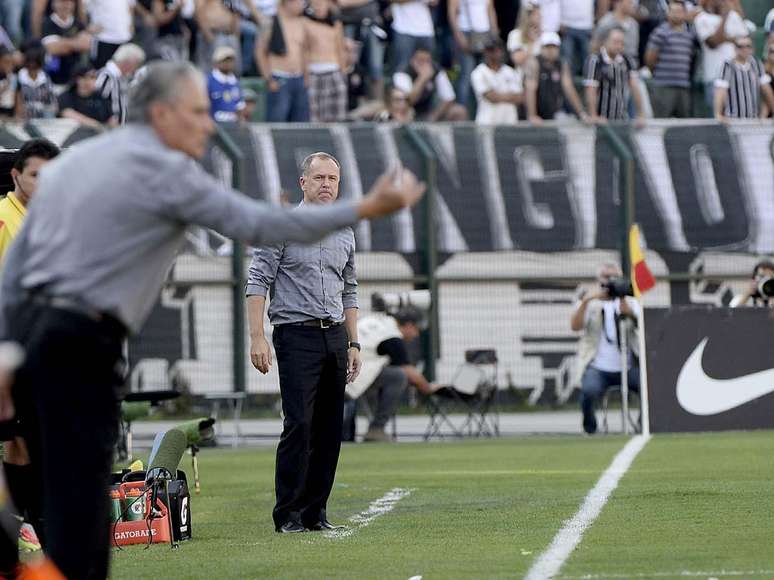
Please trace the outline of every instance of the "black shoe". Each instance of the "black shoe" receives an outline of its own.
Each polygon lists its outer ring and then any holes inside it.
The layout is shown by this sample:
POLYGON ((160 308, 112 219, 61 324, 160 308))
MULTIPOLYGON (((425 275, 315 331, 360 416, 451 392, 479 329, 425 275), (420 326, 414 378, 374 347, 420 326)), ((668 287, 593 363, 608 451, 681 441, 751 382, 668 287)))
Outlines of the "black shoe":
POLYGON ((346 529, 346 526, 333 524, 329 521, 327 519, 323 519, 312 525, 308 527, 310 531, 323 531, 328 530, 333 531, 346 529))
POLYGON ((597 431, 597 423, 596 418, 593 413, 587 416, 584 416, 583 421, 583 428, 586 434, 591 435, 595 434, 597 431))
POLYGON ((289 520, 284 524, 276 529, 276 533, 298 533, 307 531, 307 528, 295 521, 289 520))

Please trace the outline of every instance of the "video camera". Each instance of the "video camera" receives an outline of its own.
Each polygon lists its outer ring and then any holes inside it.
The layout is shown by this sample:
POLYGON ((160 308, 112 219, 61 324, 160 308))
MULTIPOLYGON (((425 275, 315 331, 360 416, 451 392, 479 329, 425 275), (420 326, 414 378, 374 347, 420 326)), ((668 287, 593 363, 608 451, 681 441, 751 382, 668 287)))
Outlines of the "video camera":
POLYGON ((431 296, 429 290, 416 290, 405 292, 375 293, 371 294, 371 307, 374 312, 383 312, 393 316, 402 310, 409 308, 413 308, 419 311, 423 314, 430 310, 431 302, 431 296))
POLYGON ((768 301, 769 300, 774 297, 774 277, 762 277, 757 280, 756 293, 752 295, 752 297, 768 301))
POLYGON ((611 278, 605 282, 601 283, 602 288, 606 289, 609 298, 621 298, 627 296, 633 296, 634 294, 632 283, 629 279, 622 277, 617 278, 611 278))

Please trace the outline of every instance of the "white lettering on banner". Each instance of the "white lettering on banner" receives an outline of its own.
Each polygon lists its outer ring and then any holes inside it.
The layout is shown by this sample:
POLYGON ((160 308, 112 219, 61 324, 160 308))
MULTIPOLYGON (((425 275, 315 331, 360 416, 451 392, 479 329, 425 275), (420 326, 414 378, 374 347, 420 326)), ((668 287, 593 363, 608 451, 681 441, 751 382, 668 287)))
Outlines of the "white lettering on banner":
POLYGON ((740 173, 743 190, 747 200, 751 234, 750 252, 767 253, 774 251, 774 228, 771 223, 774 218, 774 197, 771 193, 774 189, 774 144, 774 128, 771 124, 765 125, 761 124, 756 126, 734 126, 730 128, 731 141, 740 173))
POLYGON ((510 233, 501 182, 499 174, 494 137, 495 128, 491 126, 483 126, 477 132, 477 148, 483 167, 482 176, 482 192, 489 219, 491 236, 495 250, 512 250, 514 246, 510 233))
MULTIPOLYGON (((435 218, 438 226, 438 237, 439 249, 446 252, 464 252, 469 251, 469 247, 448 206, 438 187, 438 179, 436 179, 435 191, 436 195, 436 206, 438 213, 435 218)), ((454 134, 451 126, 431 126, 427 129, 431 144, 440 162, 439 167, 445 170, 457 189, 461 189, 462 185, 459 173, 454 142, 454 134)))
POLYGON ((713 225, 721 223, 725 218, 711 156, 707 147, 704 143, 691 145, 690 152, 691 167, 700 210, 706 224, 713 225))
MULTIPOLYGON (((396 251, 404 253, 412 253, 416 251, 416 244, 413 225, 413 217, 411 211, 406 208, 398 212, 390 218, 393 225, 396 242, 396 251)), ((381 152, 381 156, 385 161, 386 167, 396 167, 400 162, 400 158, 397 145, 393 131, 391 128, 385 125, 379 125, 375 128, 377 149, 381 152)))
POLYGON ((263 185, 263 193, 266 197, 266 200, 280 205, 282 189, 281 180, 277 159, 277 156, 271 129, 263 124, 249 124, 251 139, 256 152, 256 156, 259 161, 258 166, 259 175, 257 180, 263 185))
POLYGON ((596 244, 597 220, 596 197, 595 193, 596 181, 596 130, 590 127, 569 125, 559 125, 559 131, 563 145, 563 156, 568 178, 568 188, 574 215, 576 219, 576 236, 578 247, 583 248, 593 248, 596 244))
MULTIPOLYGON (((341 165, 341 189, 339 193, 343 199, 354 201, 360 201, 364 195, 362 181, 350 133, 348 127, 344 125, 335 125, 330 128, 335 147, 337 158, 341 165)), ((371 223, 367 220, 361 220, 355 227, 358 249, 360 251, 368 251, 372 250, 371 223)))
POLYGON ((632 140, 647 184, 659 217, 663 223, 668 242, 671 248, 677 251, 688 251, 690 247, 684 232, 682 220, 672 179, 670 166, 667 158, 664 137, 665 128, 658 126, 646 128, 634 133, 632 140))
POLYGON ((513 153, 513 157, 516 169, 516 179, 519 183, 523 198, 523 208, 525 219, 533 228, 548 230, 554 228, 554 218, 548 204, 535 202, 532 186, 532 182, 540 182, 550 180, 562 172, 545 172, 537 150, 533 146, 516 147, 513 153))

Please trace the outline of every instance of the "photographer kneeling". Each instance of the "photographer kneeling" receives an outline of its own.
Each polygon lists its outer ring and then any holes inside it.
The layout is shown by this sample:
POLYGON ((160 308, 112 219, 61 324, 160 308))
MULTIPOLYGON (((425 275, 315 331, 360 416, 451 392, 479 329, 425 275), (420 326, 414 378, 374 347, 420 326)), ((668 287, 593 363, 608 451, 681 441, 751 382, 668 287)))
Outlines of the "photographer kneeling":
POLYGON ((640 313, 640 306, 634 298, 628 296, 631 287, 628 280, 622 278, 622 271, 616 264, 608 263, 599 267, 597 277, 600 286, 596 291, 584 294, 576 305, 571 320, 572 331, 584 331, 578 346, 578 370, 581 386, 580 404, 583 415, 583 427, 586 433, 593 434, 598 430, 594 407, 610 386, 621 385, 621 341, 619 335, 619 320, 623 323, 627 335, 628 355, 628 387, 639 392, 640 379, 639 366, 639 343, 637 335, 637 319, 640 313))
POLYGON ((419 336, 423 317, 422 313, 416 308, 409 306, 403 308, 391 315, 385 314, 375 314, 361 318, 358 323, 358 333, 362 349, 362 369, 360 375, 356 381, 347 386, 347 393, 354 400, 364 394, 372 415, 370 425, 363 441, 368 442, 391 441, 385 431, 385 427, 390 418, 394 415, 403 393, 410 383, 425 395, 433 393, 438 387, 434 384, 429 382, 411 362, 407 346, 419 336))
POLYGON ((746 291, 740 295, 734 297, 730 303, 730 307, 753 306, 774 307, 774 288, 774 263, 770 260, 762 260, 757 263, 753 269, 751 281, 746 291))

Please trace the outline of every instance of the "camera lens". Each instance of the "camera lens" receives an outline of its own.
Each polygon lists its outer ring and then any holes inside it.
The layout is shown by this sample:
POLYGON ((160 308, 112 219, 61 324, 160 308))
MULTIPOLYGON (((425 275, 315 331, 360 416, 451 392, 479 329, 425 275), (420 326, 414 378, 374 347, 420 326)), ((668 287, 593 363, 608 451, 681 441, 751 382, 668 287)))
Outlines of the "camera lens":
POLYGON ((767 299, 774 297, 774 278, 770 277, 766 277, 761 279, 758 284, 758 293, 762 298, 767 299))

